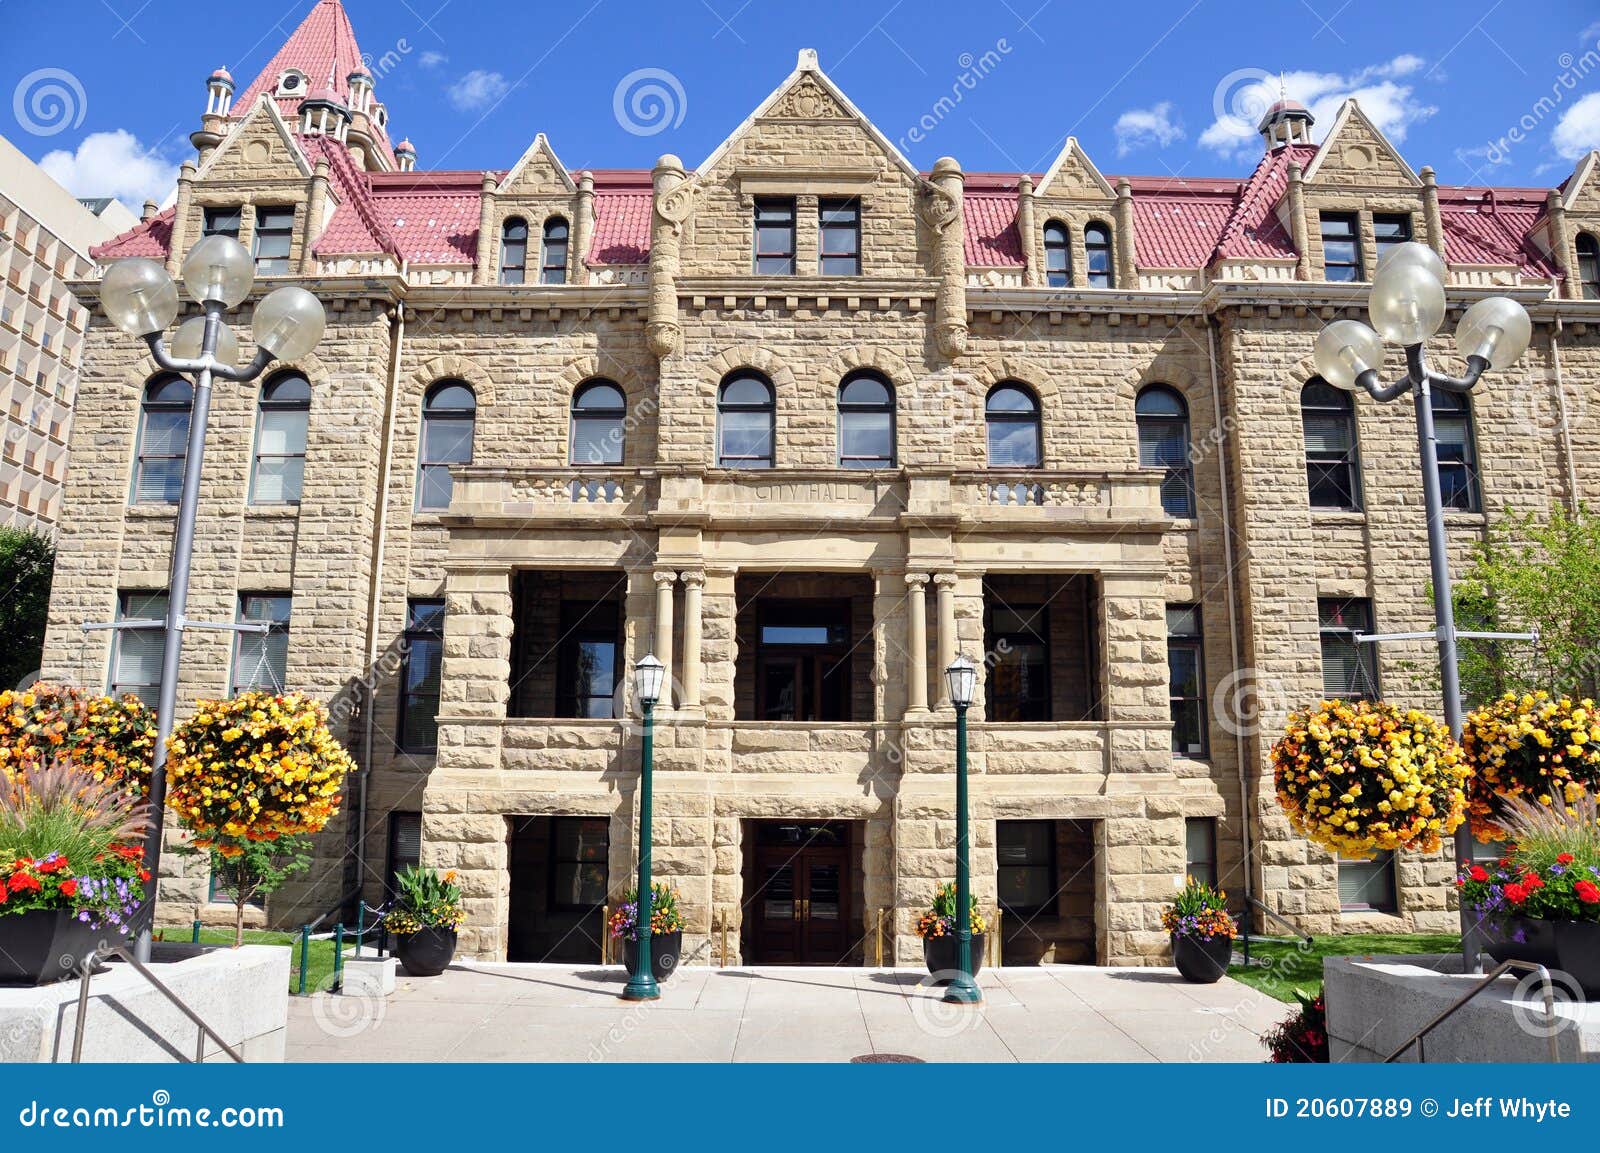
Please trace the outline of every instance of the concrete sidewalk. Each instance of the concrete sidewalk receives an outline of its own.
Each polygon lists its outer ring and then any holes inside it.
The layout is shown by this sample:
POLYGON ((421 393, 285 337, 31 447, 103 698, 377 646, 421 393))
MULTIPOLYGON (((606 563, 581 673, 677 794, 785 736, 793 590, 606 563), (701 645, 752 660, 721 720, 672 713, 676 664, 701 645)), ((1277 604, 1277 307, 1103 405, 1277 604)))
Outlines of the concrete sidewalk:
POLYGON ((932 1061, 1076 1061, 1257 1062, 1266 1058, 1258 1036, 1289 1014, 1291 1008, 1229 978, 1210 986, 1187 984, 1172 969, 1051 966, 984 971, 978 980, 986 998, 982 1008, 945 1005, 919 971, 794 967, 684 968, 664 984, 661 1001, 637 1006, 616 999, 625 979, 621 969, 534 964, 498 965, 461 964, 434 978, 404 977, 389 998, 321 995, 291 999, 287 1052, 289 1061, 714 1061, 843 1061, 888 1053, 932 1061))

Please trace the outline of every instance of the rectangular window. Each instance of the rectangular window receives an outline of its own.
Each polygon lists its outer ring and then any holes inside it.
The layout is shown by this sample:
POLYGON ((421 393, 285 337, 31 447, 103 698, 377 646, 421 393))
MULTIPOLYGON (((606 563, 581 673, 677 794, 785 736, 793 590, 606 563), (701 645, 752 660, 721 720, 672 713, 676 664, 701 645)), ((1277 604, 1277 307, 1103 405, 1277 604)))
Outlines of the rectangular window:
POLYGON ((1188 818, 1185 823, 1186 849, 1186 875, 1200 882, 1215 887, 1218 882, 1217 853, 1217 824, 1215 818, 1188 818))
POLYGON ((1036 915, 1054 907, 1056 893, 1055 842, 1055 822, 1047 820, 1001 820, 996 823, 997 893, 998 903, 1009 912, 1036 915))
POLYGON ((551 842, 551 908, 566 911, 581 911, 593 909, 605 903, 608 894, 609 820, 603 817, 556 817, 552 819, 551 842))
POLYGON ((561 604, 561 636, 557 674, 560 717, 605 719, 616 715, 614 696, 620 677, 620 647, 618 606, 616 602, 567 601, 561 604))
POLYGON ((1373 229, 1376 254, 1380 262, 1387 253, 1394 248, 1413 239, 1411 218, 1409 214, 1373 214, 1373 229))
POLYGON ((421 599, 409 601, 401 674, 402 690, 399 727, 401 749, 408 752, 433 752, 437 747, 437 715, 439 710, 445 603, 442 599, 421 599))
POLYGON ((793 198, 780 199, 762 198, 755 201, 755 252, 754 271, 759 274, 792 275, 796 274, 796 206, 793 198))
MULTIPOLYGON (((220 886, 217 875, 214 869, 209 873, 207 896, 207 903, 233 905, 234 903, 232 894, 220 886)), ((266 907, 266 894, 257 892, 246 901, 247 906, 262 909, 266 907)))
POLYGON ((1356 634, 1369 634, 1373 631, 1371 602, 1365 599, 1322 598, 1318 602, 1319 624, 1324 687, 1324 695, 1329 699, 1357 700, 1378 698, 1378 688, 1375 646, 1370 643, 1357 643, 1356 634))
POLYGON ((1357 215, 1350 213, 1322 213, 1320 219, 1321 235, 1323 247, 1325 280, 1332 282, 1350 282, 1362 280, 1363 276, 1357 215))
POLYGON ((1367 911, 1392 913, 1398 911, 1395 854, 1391 852, 1380 852, 1374 859, 1365 861, 1340 859, 1338 863, 1338 882, 1341 909, 1347 911, 1367 911))
POLYGON ((281 694, 285 689, 285 677, 291 597, 285 594, 240 594, 237 619, 241 623, 267 624, 268 632, 241 632, 236 635, 231 691, 234 695, 251 689, 281 694))
POLYGON ((203 235, 208 237, 214 235, 224 235, 237 240, 240 232, 241 210, 239 206, 205 208, 203 216, 203 235))
POLYGON ((400 870, 420 864, 422 813, 415 811, 393 811, 389 814, 388 833, 386 891, 391 898, 396 894, 396 877, 400 870))
MULTIPOLYGON (((164 645, 164 628, 115 629, 112 648, 110 681, 108 691, 115 698, 131 693, 152 709, 157 705, 164 645)), ((168 609, 167 592, 139 592, 125 591, 118 594, 117 620, 165 620, 168 609)))
POLYGON ((988 639, 987 650, 992 656, 986 684, 986 710, 989 721, 1032 722, 1051 720, 1049 676, 1050 656, 1048 614, 1044 605, 1005 605, 989 608, 986 634, 988 639))
POLYGON ((761 719, 780 721, 847 721, 851 719, 851 653, 850 602, 810 600, 760 604, 756 654, 757 700, 761 719))
POLYGON ((1200 607, 1195 605, 1169 605, 1166 610, 1167 619, 1170 709, 1173 723, 1172 752, 1188 756, 1204 756, 1206 752, 1205 699, 1202 626, 1200 607))
POLYGON ((289 260, 295 213, 293 206, 283 207, 258 207, 254 237, 255 270, 257 274, 284 274, 290 271, 289 260))
POLYGON ((819 200, 819 273, 823 275, 856 276, 860 274, 860 212, 858 200, 819 200))

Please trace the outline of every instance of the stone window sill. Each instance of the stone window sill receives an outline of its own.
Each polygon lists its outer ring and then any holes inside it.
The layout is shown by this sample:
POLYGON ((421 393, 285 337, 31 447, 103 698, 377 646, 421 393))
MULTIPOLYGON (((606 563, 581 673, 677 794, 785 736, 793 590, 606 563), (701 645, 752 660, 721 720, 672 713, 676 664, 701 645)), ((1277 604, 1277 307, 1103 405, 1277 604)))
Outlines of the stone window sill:
POLYGON ((264 519, 294 519, 298 517, 301 507, 297 504, 273 504, 271 505, 248 505, 244 510, 246 517, 264 519))
POLYGON ((1324 526, 1358 526, 1366 524, 1367 518, 1365 511, 1313 509, 1311 519, 1313 525, 1324 526))
POLYGON ((148 503, 146 504, 132 504, 128 506, 128 518, 133 519, 146 519, 157 520, 175 517, 177 510, 177 504, 160 504, 148 503))

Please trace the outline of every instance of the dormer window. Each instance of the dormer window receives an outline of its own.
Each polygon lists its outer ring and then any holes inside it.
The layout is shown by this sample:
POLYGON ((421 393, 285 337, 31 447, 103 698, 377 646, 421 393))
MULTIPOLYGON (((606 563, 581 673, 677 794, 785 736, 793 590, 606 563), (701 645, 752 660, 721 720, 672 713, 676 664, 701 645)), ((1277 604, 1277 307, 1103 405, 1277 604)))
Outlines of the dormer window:
POLYGON ((1350 213, 1322 213, 1320 219, 1320 228, 1324 254, 1324 279, 1330 282, 1355 282, 1364 278, 1362 265, 1357 215, 1350 213))
POLYGON ((285 71, 280 77, 277 89, 276 95, 288 97, 301 96, 307 89, 307 77, 297 70, 290 69, 285 71))
POLYGON ((1600 299, 1600 244, 1593 235, 1587 232, 1579 232, 1576 242, 1578 272, 1583 299, 1600 299))
POLYGON ((1089 287, 1114 288, 1114 279, 1111 230, 1107 224, 1096 221, 1085 226, 1084 234, 1087 280, 1089 287))
POLYGON ((1070 248, 1066 226, 1056 219, 1046 223, 1043 234, 1046 285, 1053 288, 1063 288, 1070 285, 1071 275, 1070 248))
POLYGON ((792 198, 762 198, 755 201, 755 272, 759 274, 794 275, 796 271, 796 201, 792 198))
POLYGON ((1413 239, 1411 216, 1405 213, 1395 214, 1374 213, 1372 218, 1374 242, 1377 256, 1380 262, 1389 251, 1413 239))

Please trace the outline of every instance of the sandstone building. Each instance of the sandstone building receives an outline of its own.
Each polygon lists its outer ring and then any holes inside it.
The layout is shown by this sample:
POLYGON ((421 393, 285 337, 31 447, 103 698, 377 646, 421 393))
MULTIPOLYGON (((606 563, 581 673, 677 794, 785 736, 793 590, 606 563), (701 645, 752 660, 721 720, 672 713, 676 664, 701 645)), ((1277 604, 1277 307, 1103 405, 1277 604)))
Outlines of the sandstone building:
MULTIPOLYGON (((304 283, 329 306, 329 333, 315 354, 214 399, 190 615, 280 621, 266 642, 190 634, 183 701, 281 682, 331 700, 363 769, 314 881, 269 910, 285 924, 327 910, 355 885, 377 901, 393 868, 414 858, 459 871, 468 903, 463 949, 484 958, 598 960, 599 906, 627 888, 633 867, 639 733, 628 670, 651 650, 669 665, 671 696, 657 712, 655 870, 679 888, 696 957, 823 963, 917 958, 914 918, 953 865, 953 719, 939 671, 959 652, 983 666, 971 724, 977 893, 1002 911, 1000 958, 1140 964, 1165 958, 1159 908, 1187 869, 1317 931, 1451 927, 1444 858, 1340 864, 1291 835, 1272 798, 1267 751, 1289 708, 1331 693, 1430 703, 1425 643, 1356 646, 1354 633, 1429 628, 1426 544, 1411 410, 1333 391, 1313 377, 1311 341, 1328 320, 1365 314, 1365 279, 1389 243, 1425 241, 1449 262, 1451 315, 1490 292, 1514 296, 1534 315, 1533 348, 1440 420, 1450 537, 1459 555, 1505 505, 1534 510, 1596 498, 1600 177, 1592 155, 1557 189, 1446 187, 1405 161, 1353 102, 1313 145, 1309 112, 1287 101, 1267 113, 1261 162, 1246 179, 1108 177, 1070 137, 1045 173, 968 173, 947 157, 920 171, 802 51, 796 69, 698 166, 664 155, 651 171, 568 170, 543 133, 504 170, 427 171, 391 131, 340 4, 325 0, 241 95, 219 70, 173 206, 95 252, 179 262, 198 237, 226 230, 255 251, 262 287, 304 283)), ((147 642, 80 632, 83 622, 160 607, 189 393, 96 316, 89 333, 46 657, 52 675, 134 691, 151 687, 147 642)), ((203 876, 166 879, 164 916, 185 922, 206 898, 203 876)))
POLYGON ((118 235, 136 222, 133 214, 112 198, 78 201, 4 138, 0 138, 0 329, 0 526, 50 530, 59 512, 78 373, 88 313, 71 295, 67 283, 88 275, 94 267, 89 249, 118 235))

